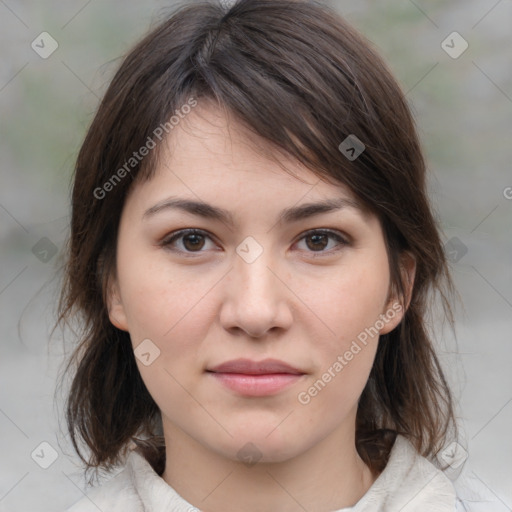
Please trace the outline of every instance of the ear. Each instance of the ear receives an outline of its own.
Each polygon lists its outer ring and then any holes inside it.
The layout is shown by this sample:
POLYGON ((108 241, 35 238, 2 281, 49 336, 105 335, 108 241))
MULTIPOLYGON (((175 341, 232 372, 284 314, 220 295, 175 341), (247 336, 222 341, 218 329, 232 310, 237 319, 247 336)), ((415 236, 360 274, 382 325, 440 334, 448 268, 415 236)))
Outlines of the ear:
POLYGON ((107 290, 107 305, 109 317, 112 324, 120 330, 128 331, 128 324, 126 315, 122 301, 117 280, 114 276, 108 279, 107 290))
POLYGON ((410 252, 405 251, 401 254, 399 263, 401 276, 404 289, 404 295, 398 292, 395 286, 392 285, 385 310, 381 316, 384 317, 384 327, 380 330, 380 334, 386 334, 392 331, 401 322, 410 303, 415 280, 416 268, 416 260, 410 252))

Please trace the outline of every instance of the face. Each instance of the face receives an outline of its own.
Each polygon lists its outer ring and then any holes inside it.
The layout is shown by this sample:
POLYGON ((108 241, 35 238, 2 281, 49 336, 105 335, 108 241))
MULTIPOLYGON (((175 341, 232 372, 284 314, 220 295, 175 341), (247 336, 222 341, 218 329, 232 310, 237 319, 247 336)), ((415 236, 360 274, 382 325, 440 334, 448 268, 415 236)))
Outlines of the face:
POLYGON ((246 443, 254 443, 263 461, 284 461, 300 455, 330 436, 353 436, 357 401, 367 381, 378 343, 378 335, 391 331, 400 321, 403 313, 394 298, 389 298, 390 276, 386 246, 378 219, 360 208, 355 196, 345 186, 328 184, 292 160, 283 161, 300 179, 286 173, 278 164, 253 151, 242 128, 213 110, 196 108, 173 132, 153 178, 134 187, 124 206, 118 238, 116 275, 109 292, 109 311, 112 324, 129 332, 142 378, 161 411, 165 433, 180 432, 204 448, 234 461, 246 443), (263 366, 211 369, 239 358, 251 361, 277 360, 293 368, 263 366), (331 208, 303 208, 307 205, 328 202, 331 208), (184 201, 205 203, 211 206, 194 206, 184 201), (253 370, 261 374, 248 375, 253 370))

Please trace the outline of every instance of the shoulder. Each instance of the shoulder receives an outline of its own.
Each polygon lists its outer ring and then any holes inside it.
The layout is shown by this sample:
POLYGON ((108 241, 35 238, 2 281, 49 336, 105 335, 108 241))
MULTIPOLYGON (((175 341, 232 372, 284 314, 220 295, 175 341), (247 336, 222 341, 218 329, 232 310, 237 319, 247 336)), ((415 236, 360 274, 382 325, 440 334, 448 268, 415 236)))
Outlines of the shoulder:
POLYGON ((64 512, 125 512, 162 511, 189 512, 196 509, 181 496, 157 474, 154 468, 144 455, 136 450, 132 450, 127 458, 125 466, 121 472, 102 485, 92 489, 82 498, 64 512))
POLYGON ((478 479, 470 476, 466 470, 456 478, 449 478, 445 472, 440 469, 429 460, 419 454, 413 445, 404 436, 397 436, 387 466, 364 497, 354 508, 352 512, 394 512, 398 510, 406 512, 496 512, 503 510, 502 506, 491 493, 478 479))
POLYGON ((397 487, 397 498, 402 504, 404 512, 429 510, 431 512, 454 512, 456 508, 456 492, 453 484, 443 471, 417 452, 416 448, 404 437, 398 435, 390 460, 394 475, 392 477, 397 487))
POLYGON ((455 480, 454 485, 457 492, 457 512, 501 512, 509 510, 493 491, 483 483, 473 471, 469 472, 469 468, 465 467, 460 476, 455 480))
POLYGON ((104 510, 110 512, 139 512, 143 510, 141 501, 130 474, 129 468, 125 467, 122 471, 100 486, 91 488, 80 500, 64 511, 67 512, 98 512, 98 510, 104 510))
POLYGON ((394 512, 399 510, 403 512, 456 512, 456 497, 453 485, 443 472, 418 453, 414 447, 405 437, 397 436, 386 467, 366 494, 354 508, 354 512, 394 512))

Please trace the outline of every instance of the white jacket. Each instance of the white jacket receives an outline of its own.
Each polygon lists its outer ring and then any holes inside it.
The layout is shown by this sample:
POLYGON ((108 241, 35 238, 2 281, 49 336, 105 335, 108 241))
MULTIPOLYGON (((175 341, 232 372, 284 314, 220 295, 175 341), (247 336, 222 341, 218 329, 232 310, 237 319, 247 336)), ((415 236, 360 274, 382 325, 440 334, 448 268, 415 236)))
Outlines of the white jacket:
MULTIPOLYGON (((471 507, 477 504, 476 508, 470 508, 469 504, 457 498, 453 484, 444 473, 419 454, 406 438, 398 436, 392 449, 388 463, 383 471, 368 491, 355 506, 332 512, 482 512, 502 511, 487 501, 483 502, 484 508, 478 508, 478 502, 471 499, 471 507)), ((122 471, 101 486, 93 488, 90 492, 65 512, 155 512, 199 512, 199 510, 184 499, 154 471, 150 464, 137 452, 131 451, 127 458, 126 465, 122 471)))

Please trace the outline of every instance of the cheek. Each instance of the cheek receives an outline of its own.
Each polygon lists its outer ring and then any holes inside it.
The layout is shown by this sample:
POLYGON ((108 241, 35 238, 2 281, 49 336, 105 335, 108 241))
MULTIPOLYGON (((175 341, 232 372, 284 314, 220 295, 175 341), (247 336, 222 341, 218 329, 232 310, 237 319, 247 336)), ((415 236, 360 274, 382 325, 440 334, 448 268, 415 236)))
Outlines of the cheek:
MULTIPOLYGON (((328 330, 323 327, 317 333, 315 348, 319 357, 319 363, 315 371, 316 387, 324 397, 317 402, 334 401, 348 406, 357 400, 365 385, 372 367, 378 344, 380 320, 385 308, 388 293, 389 277, 387 257, 376 251, 370 259, 354 254, 354 259, 339 269, 325 281, 323 287, 318 287, 313 294, 309 293, 311 310, 317 312, 323 326, 327 326, 328 330)), ((310 393, 314 395, 316 391, 312 388, 310 393)))
POLYGON ((212 288, 214 281, 213 276, 193 279, 192 270, 185 272, 171 272, 171 266, 160 261, 132 253, 129 258, 119 260, 119 281, 123 283, 122 295, 131 341, 136 354, 150 352, 150 364, 146 365, 142 357, 136 357, 136 362, 143 380, 148 389, 160 408, 165 408, 169 401, 169 395, 173 397, 172 403, 174 407, 190 406, 190 398, 179 383, 184 383, 191 379, 191 369, 201 370, 201 361, 198 361, 198 348, 200 341, 205 338, 211 311, 208 307, 207 292, 212 288))
POLYGON ((314 374, 300 391, 297 400, 304 408, 304 413, 312 423, 315 417, 323 417, 324 428, 334 428, 356 408, 360 396, 366 384, 373 365, 379 338, 374 326, 381 313, 387 294, 386 281, 372 279, 366 272, 354 272, 331 281, 329 288, 317 296, 318 311, 323 311, 322 321, 334 332, 327 335, 325 329, 319 330, 314 349, 317 357, 314 374))
POLYGON ((158 254, 160 248, 153 251, 136 251, 126 252, 121 245, 118 260, 118 274, 120 283, 122 283, 121 292, 124 308, 132 336, 154 337, 158 339, 164 338, 166 333, 171 333, 180 322, 186 322, 188 313, 199 306, 201 297, 208 291, 208 282, 198 276, 193 275, 192 267, 187 271, 176 272, 162 254, 158 254))
POLYGON ((356 254, 354 264, 345 266, 332 275, 323 288, 318 290, 313 298, 315 311, 321 312, 321 318, 335 334, 334 338, 343 346, 368 328, 375 325, 380 316, 384 311, 388 294, 389 282, 389 272, 386 258, 358 259, 356 254))

